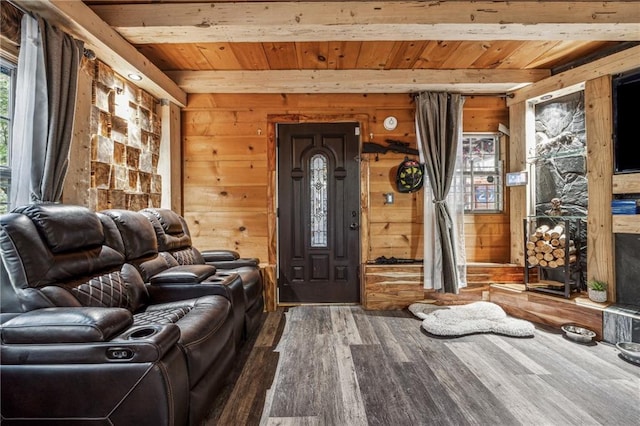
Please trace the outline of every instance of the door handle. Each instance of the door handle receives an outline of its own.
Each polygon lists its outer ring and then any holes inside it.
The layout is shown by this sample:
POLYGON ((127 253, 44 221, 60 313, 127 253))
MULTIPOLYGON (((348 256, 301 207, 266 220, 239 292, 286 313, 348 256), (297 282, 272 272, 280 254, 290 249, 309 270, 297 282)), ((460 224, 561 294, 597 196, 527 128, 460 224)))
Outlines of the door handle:
POLYGON ((349 227, 352 230, 357 230, 359 228, 359 224, 354 222, 355 223, 351 223, 349 227))

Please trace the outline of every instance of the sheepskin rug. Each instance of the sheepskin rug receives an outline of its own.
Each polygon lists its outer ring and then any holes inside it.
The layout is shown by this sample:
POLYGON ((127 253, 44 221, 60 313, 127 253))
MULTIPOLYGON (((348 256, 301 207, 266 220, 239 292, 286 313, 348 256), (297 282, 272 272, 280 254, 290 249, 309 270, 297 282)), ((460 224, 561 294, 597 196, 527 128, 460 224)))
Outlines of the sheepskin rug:
POLYGON ((492 333, 516 337, 533 337, 535 328, 532 323, 524 320, 509 317, 500 306, 491 302, 479 301, 464 305, 454 305, 440 306, 428 303, 414 303, 407 308, 417 317, 423 320, 421 327, 430 334, 437 336, 453 337, 479 333, 492 333))

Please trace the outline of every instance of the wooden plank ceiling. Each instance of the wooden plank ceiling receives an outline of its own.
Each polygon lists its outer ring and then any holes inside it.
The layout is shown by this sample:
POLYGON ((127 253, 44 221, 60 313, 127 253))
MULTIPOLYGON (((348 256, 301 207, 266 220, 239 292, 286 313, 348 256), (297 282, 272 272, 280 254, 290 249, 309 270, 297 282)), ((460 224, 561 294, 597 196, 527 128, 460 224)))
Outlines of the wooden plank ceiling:
POLYGON ((404 92, 433 87, 479 93, 503 93, 548 76, 552 70, 615 48, 622 43, 640 40, 640 9, 631 2, 505 2, 459 1, 437 2, 397 1, 306 2, 234 1, 202 2, 134 0, 84 0, 85 4, 187 92, 358 92, 404 92))

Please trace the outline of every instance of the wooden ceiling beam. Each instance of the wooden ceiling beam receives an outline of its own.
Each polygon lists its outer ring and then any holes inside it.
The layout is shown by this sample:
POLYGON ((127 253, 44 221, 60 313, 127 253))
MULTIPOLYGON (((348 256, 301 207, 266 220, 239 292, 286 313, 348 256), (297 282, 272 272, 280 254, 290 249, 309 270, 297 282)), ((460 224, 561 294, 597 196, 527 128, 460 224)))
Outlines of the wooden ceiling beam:
POLYGON ((507 106, 530 100, 556 92, 561 92, 565 89, 605 75, 611 75, 628 71, 640 67, 640 45, 630 48, 589 63, 554 75, 548 78, 517 90, 510 94, 513 95, 507 101, 507 106))
POLYGON ((93 5, 92 9, 133 44, 215 42, 282 42, 305 41, 456 40, 584 40, 629 41, 640 40, 640 9, 635 1, 562 1, 540 0, 523 2, 517 1, 383 1, 305 2, 171 3, 93 5))
POLYGON ((411 93, 425 90, 452 91, 462 93, 504 93, 548 77, 550 73, 546 70, 494 70, 463 69, 449 70, 404 70, 282 70, 260 71, 168 71, 167 73, 186 93, 411 93))
POLYGON ((112 67, 115 72, 126 78, 132 73, 136 73, 143 77, 142 81, 131 81, 137 86, 147 91, 156 97, 169 100, 180 106, 185 106, 187 99, 186 93, 175 84, 171 79, 139 52, 81 1, 45 0, 11 0, 17 5, 25 10, 35 13, 45 19, 51 24, 63 30, 76 38, 85 41, 85 47, 94 51, 98 58, 112 67))

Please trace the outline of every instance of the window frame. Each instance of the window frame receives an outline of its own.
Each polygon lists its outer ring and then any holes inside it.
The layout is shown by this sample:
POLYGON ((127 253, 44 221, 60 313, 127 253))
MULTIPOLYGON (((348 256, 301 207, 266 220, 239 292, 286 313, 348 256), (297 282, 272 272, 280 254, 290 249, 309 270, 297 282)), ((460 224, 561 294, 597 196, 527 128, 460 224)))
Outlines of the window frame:
POLYGON ((13 139, 13 128, 15 109, 16 83, 17 64, 1 56, 0 57, 0 65, 2 74, 9 76, 9 89, 7 110, 8 114, 5 116, 0 114, 0 119, 7 122, 8 127, 7 148, 7 153, 6 164, 0 164, 0 186, 3 187, 6 194, 6 201, 0 200, 0 213, 4 213, 8 211, 10 202, 11 170, 11 158, 13 139))
MULTIPOLYGON (((498 132, 463 132, 461 143, 462 143, 463 153, 462 165, 464 200, 464 214, 495 214, 504 212, 504 185, 503 166, 501 158, 501 134, 498 132), (493 138, 493 149, 494 167, 485 171, 474 169, 474 160, 466 161, 465 148, 465 144, 470 144, 472 139, 486 139, 493 138), (488 177, 493 177, 497 182, 478 183, 474 182, 478 176, 481 180, 483 176, 488 177), (493 188, 493 201, 484 201, 478 200, 478 196, 490 194, 493 188), (493 204, 492 208, 484 208, 478 203, 493 204)), ((487 158, 486 154, 483 158, 487 158)))

